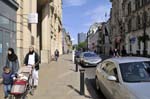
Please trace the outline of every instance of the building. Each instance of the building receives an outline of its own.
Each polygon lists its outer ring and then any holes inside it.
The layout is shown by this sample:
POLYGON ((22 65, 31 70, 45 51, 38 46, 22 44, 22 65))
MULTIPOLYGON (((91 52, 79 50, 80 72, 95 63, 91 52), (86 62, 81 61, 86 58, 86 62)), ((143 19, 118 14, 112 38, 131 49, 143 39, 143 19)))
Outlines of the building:
POLYGON ((83 43, 81 42, 85 42, 87 35, 86 33, 78 33, 78 44, 83 43))
POLYGON ((100 43, 101 36, 100 36, 102 33, 102 29, 101 31, 102 27, 102 23, 95 23, 91 25, 89 30, 87 34, 88 34, 88 48, 90 51, 94 51, 100 53, 101 51, 101 43, 100 45, 101 41, 100 43))
POLYGON ((14 48, 16 51, 16 12, 17 10, 19 5, 18 4, 15 0, 0 0, 0 74, 1 74, 3 69, 2 68, 5 64, 7 53, 7 49, 10 47, 14 48))
POLYGON ((72 51, 72 43, 71 38, 68 32, 63 28, 62 33, 63 33, 62 36, 62 48, 63 54, 65 54, 71 51, 72 51))
POLYGON ((149 54, 150 56, 150 43, 149 39, 150 35, 150 4, 150 0, 123 0, 123 6, 125 10, 123 10, 125 20, 124 24, 125 30, 124 32, 126 36, 125 39, 125 45, 127 52, 127 53, 132 54, 139 54, 137 55, 149 54))
POLYGON ((17 53, 19 57, 21 64, 23 60, 25 55, 28 51, 29 46, 32 45, 34 46, 36 51, 40 54, 42 63, 49 63, 51 59, 51 57, 54 53, 55 50, 58 49, 61 55, 62 53, 62 0, 17 0, 17 1, 19 4, 19 8, 17 12, 17 53), (38 14, 38 18, 37 16, 38 14))
POLYGON ((122 24, 124 20, 123 19, 123 5, 122 7, 123 0, 110 0, 111 3, 112 1, 112 6, 110 18, 111 31, 112 37, 112 45, 113 49, 116 48, 120 50, 121 48, 124 44, 123 45, 124 42, 121 37, 122 37, 122 33, 123 33, 121 28, 123 27, 122 24))
POLYGON ((108 55, 109 55, 109 52, 112 47, 112 38, 113 40, 112 36, 111 31, 110 18, 107 22, 103 22, 102 25, 101 30, 102 32, 100 36, 99 35, 99 39, 102 41, 100 42, 101 48, 103 50, 101 50, 103 54, 108 55))

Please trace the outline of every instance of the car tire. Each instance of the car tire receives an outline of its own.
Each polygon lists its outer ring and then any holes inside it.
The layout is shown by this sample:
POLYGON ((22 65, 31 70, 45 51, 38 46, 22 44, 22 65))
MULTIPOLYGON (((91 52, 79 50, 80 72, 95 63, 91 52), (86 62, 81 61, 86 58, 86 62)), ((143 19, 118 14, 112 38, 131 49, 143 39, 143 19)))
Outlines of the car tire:
POLYGON ((96 78, 95 76, 95 81, 96 85, 95 83, 96 87, 96 90, 99 91, 100 91, 100 86, 98 80, 97 76, 96 78))

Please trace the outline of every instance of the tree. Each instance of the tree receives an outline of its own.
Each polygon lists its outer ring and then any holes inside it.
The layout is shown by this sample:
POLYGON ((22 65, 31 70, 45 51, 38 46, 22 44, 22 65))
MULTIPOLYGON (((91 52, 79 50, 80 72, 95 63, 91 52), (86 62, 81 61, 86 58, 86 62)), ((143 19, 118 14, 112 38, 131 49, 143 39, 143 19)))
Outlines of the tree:
POLYGON ((85 50, 87 49, 87 42, 82 42, 78 44, 77 49, 80 50, 80 49, 85 50))

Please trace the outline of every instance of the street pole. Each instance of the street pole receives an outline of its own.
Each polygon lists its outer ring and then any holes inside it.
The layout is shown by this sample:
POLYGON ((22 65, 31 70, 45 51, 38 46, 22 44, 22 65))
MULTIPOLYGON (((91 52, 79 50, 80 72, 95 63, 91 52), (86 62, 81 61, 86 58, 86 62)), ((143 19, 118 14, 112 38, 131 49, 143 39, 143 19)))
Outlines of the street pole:
POLYGON ((143 19, 144 17, 143 22, 143 41, 144 45, 143 52, 143 56, 146 56, 147 55, 146 44, 146 13, 145 8, 144 6, 143 19))
POLYGON ((84 95, 85 91, 84 82, 84 74, 85 70, 84 69, 80 69, 80 95, 84 95))
POLYGON ((87 34, 87 52, 88 50, 88 32, 87 34))

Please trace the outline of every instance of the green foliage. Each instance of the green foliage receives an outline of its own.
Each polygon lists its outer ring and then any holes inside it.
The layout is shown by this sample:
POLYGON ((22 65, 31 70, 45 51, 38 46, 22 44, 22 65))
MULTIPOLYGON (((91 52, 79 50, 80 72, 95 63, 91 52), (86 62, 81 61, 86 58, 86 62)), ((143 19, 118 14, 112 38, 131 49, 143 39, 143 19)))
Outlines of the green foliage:
POLYGON ((80 42, 82 43, 78 44, 77 49, 86 49, 87 47, 87 42, 80 42))
POLYGON ((141 41, 144 42, 144 39, 146 41, 150 40, 150 37, 147 35, 143 36, 140 36, 138 37, 138 41, 141 42, 141 41))

